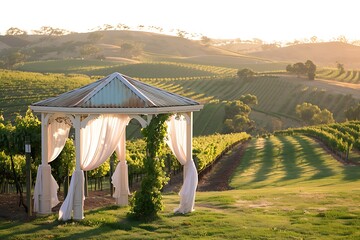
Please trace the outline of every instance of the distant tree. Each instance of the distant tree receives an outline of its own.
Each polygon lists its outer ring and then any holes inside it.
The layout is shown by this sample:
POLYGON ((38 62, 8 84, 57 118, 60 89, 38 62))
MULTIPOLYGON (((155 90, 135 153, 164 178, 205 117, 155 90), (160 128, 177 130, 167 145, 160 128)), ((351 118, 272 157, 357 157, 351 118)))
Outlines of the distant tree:
POLYGON ((95 43, 101 40, 103 37, 104 36, 103 33, 99 32, 93 32, 89 33, 89 34, 87 38, 90 41, 88 42, 95 43))
POLYGON ((311 60, 307 60, 305 63, 305 64, 301 62, 298 62, 292 65, 290 64, 286 66, 286 70, 287 72, 296 74, 299 78, 302 75, 306 74, 307 75, 309 80, 314 80, 315 78, 316 70, 316 66, 311 60))
POLYGON ((14 27, 9 28, 6 32, 6 35, 27 35, 27 32, 25 30, 21 30, 21 29, 14 27))
POLYGON ((304 102, 304 103, 297 105, 295 111, 296 109, 296 115, 306 123, 309 124, 321 124, 332 123, 334 122, 333 115, 329 110, 325 109, 321 110, 317 105, 314 105, 310 103, 304 102))
POLYGON ((251 131, 254 127, 254 123, 251 119, 250 121, 249 115, 251 111, 251 109, 248 105, 241 101, 237 100, 226 103, 225 107, 224 126, 224 132, 227 133, 236 132, 247 131, 251 131))
POLYGON ((243 68, 245 69, 238 70, 237 75, 238 77, 242 79, 246 79, 251 78, 257 74, 252 70, 248 68, 243 68))
POLYGON ((258 100, 256 96, 251 94, 245 94, 247 95, 243 95, 240 97, 240 101, 241 101, 246 104, 249 105, 256 105, 258 104, 258 100))
POLYGON ((50 26, 43 26, 38 30, 33 30, 32 32, 35 34, 39 35, 54 36, 61 36, 70 33, 70 31, 63 29, 58 28, 54 28, 50 26))
POLYGON ((143 25, 138 25, 137 28, 142 31, 143 29, 144 31, 145 26, 143 25))
POLYGON ((343 43, 347 43, 348 42, 347 38, 343 35, 341 35, 337 37, 336 40, 343 43))
POLYGON ((117 24, 116 28, 120 30, 128 30, 131 28, 125 24, 120 23, 118 24, 117 24))
POLYGON ((360 103, 359 103, 355 106, 353 106, 346 110, 345 111, 345 115, 348 120, 360 120, 360 103))
POLYGON ((307 70, 305 64, 300 62, 296 63, 293 66, 293 71, 296 75, 297 73, 298 78, 301 75, 306 74, 307 70))
POLYGON ((290 73, 294 72, 293 71, 293 65, 289 64, 286 66, 286 71, 290 73))
POLYGON ((327 124, 334 123, 335 121, 333 117, 333 113, 332 113, 327 109, 323 109, 318 113, 313 116, 312 123, 315 124, 327 124))
POLYGON ((99 48, 92 44, 86 44, 82 46, 80 50, 80 53, 82 57, 90 56, 94 56, 99 52, 99 48))
POLYGON ((189 33, 183 30, 177 29, 176 30, 176 35, 181 38, 185 38, 189 33))
POLYGON ((305 65, 307 72, 308 78, 309 80, 313 80, 315 79, 316 71, 316 66, 311 60, 307 60, 305 63, 305 65))
POLYGON ((201 43, 205 45, 209 45, 211 43, 211 39, 205 36, 202 36, 201 39, 201 43))
POLYGON ((344 64, 342 64, 338 62, 337 63, 337 68, 339 71, 340 76, 341 74, 345 73, 345 71, 344 64))
POLYGON ((317 36, 312 36, 310 39, 310 40, 312 43, 316 43, 318 40, 317 36))
POLYGON ((28 57, 28 55, 22 50, 14 48, 10 48, 12 49, 7 49, 2 51, 0 57, 2 64, 4 68, 9 69, 13 68, 16 64, 23 63, 28 57))
POLYGON ((141 53, 140 49, 134 45, 129 43, 124 43, 122 44, 121 45, 121 55, 125 57, 129 57, 129 58, 137 56, 141 53))

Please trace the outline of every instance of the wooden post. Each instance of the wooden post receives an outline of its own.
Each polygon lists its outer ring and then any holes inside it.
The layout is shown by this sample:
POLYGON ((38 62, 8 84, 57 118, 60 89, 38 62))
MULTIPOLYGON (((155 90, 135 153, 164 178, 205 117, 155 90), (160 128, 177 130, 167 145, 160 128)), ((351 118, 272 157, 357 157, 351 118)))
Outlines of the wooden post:
POLYGON ((27 136, 25 138, 25 144, 26 162, 26 190, 27 196, 26 201, 28 209, 27 208, 27 213, 28 217, 32 216, 32 212, 31 193, 31 157, 30 155, 31 151, 30 138, 31 137, 27 136))

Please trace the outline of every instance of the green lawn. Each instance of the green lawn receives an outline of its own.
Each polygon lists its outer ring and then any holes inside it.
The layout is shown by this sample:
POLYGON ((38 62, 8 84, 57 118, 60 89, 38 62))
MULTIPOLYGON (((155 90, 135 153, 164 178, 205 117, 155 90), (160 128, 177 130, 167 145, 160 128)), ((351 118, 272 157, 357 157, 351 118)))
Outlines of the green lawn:
POLYGON ((165 207, 158 220, 150 223, 142 223, 127 219, 126 214, 129 209, 112 206, 85 212, 85 219, 78 222, 58 222, 56 214, 25 222, 0 220, 0 239, 144 239, 259 239, 360 239, 360 174, 359 167, 349 166, 343 166, 329 155, 312 139, 302 136, 279 136, 266 139, 259 138, 251 140, 239 166, 230 183, 234 190, 219 192, 197 192, 196 211, 186 215, 173 215, 172 210, 177 206, 179 199, 175 194, 164 195, 165 207))

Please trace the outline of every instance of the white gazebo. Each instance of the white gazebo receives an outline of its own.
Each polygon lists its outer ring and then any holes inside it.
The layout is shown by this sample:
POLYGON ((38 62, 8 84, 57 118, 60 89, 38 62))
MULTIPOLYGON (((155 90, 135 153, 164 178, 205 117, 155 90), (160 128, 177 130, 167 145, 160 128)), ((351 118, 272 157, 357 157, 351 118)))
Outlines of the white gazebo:
POLYGON ((182 213, 192 212, 194 208, 195 194, 198 181, 196 168, 192 158, 192 141, 193 111, 200 111, 204 106, 192 100, 149 85, 116 72, 104 78, 82 87, 42 101, 34 103, 30 107, 33 111, 41 113, 42 135, 42 162, 38 169, 34 193, 34 211, 43 214, 49 214, 54 206, 59 203, 57 196, 58 185, 52 175, 49 163, 55 159, 63 149, 71 127, 75 128, 76 168, 72 176, 68 194, 59 211, 59 219, 64 220, 72 219, 79 220, 84 218, 83 210, 84 200, 84 177, 83 170, 88 171, 98 167, 116 151, 119 159, 119 163, 112 177, 112 182, 115 188, 114 196, 118 205, 128 205, 129 189, 128 185, 127 164, 125 159, 126 127, 131 119, 137 119, 144 128, 150 123, 152 116, 159 114, 174 114, 169 118, 167 143, 179 161, 184 167, 184 176, 183 185, 180 191, 180 206, 174 211, 182 213))

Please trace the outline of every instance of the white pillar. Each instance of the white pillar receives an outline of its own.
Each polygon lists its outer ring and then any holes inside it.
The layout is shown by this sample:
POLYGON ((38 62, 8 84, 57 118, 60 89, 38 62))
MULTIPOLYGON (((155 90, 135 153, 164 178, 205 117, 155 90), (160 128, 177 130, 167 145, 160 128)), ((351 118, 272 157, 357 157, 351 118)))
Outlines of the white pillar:
POLYGON ((84 192, 84 177, 83 172, 81 169, 81 131, 82 130, 81 125, 81 116, 79 115, 75 115, 75 121, 74 125, 75 129, 75 139, 76 161, 76 168, 74 174, 78 175, 77 176, 77 180, 78 180, 75 184, 74 196, 73 203, 73 218, 76 220, 80 220, 84 218, 84 198, 83 200, 84 192))
POLYGON ((39 213, 42 214, 50 214, 51 212, 51 168, 49 164, 48 163, 48 128, 49 114, 42 113, 41 116, 41 121, 42 123, 41 128, 42 136, 41 140, 42 148, 42 159, 41 170, 42 186, 40 186, 41 190, 41 194, 39 196, 39 213))
POLYGON ((127 206, 128 204, 129 191, 128 178, 128 167, 126 159, 126 136, 125 131, 120 142, 120 145, 121 149, 118 149, 123 153, 119 159, 120 169, 120 194, 118 198, 116 198, 116 203, 121 206, 127 206))
POLYGON ((187 151, 186 156, 187 156, 190 158, 186 160, 188 161, 192 159, 192 153, 193 149, 192 145, 193 131, 193 112, 189 112, 185 114, 187 114, 187 119, 186 135, 187 141, 186 139, 187 145, 187 151))

